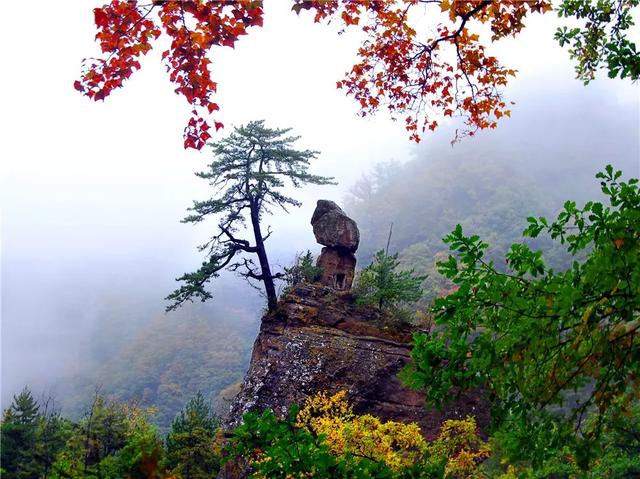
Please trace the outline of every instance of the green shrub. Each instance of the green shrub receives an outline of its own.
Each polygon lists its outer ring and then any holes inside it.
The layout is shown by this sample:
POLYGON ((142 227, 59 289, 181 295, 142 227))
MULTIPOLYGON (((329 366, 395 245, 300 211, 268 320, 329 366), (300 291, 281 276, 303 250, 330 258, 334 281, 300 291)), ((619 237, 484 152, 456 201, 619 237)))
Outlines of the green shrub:
POLYGON ((322 268, 316 266, 314 257, 308 249, 305 255, 301 253, 297 254, 293 265, 287 269, 285 266, 285 277, 286 287, 290 288, 299 283, 312 283, 316 282, 320 279, 322 272, 322 268))

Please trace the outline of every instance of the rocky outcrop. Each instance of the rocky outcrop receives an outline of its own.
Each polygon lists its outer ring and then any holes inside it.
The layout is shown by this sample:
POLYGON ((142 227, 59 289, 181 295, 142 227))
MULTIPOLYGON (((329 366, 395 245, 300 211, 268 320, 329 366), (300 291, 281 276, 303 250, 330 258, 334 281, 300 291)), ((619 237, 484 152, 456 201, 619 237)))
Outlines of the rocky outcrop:
POLYGON ((277 309, 263 318, 260 332, 256 340, 250 365, 240 392, 233 401, 227 423, 228 428, 236 426, 246 411, 269 408, 283 416, 291 404, 302 404, 306 397, 319 391, 335 392, 346 390, 356 413, 370 413, 383 419, 418 423, 427 438, 435 437, 442 420, 474 415, 481 426, 486 425, 489 419, 487 405, 478 391, 463 394, 442 411, 424 409, 425 398, 422 392, 404 388, 397 376, 410 358, 410 341, 414 328, 380 315, 375 308, 356 305, 351 294, 318 285, 299 285, 282 298, 277 309))
POLYGON ((356 258, 354 254, 359 244, 360 237, 356 222, 347 216, 337 204, 328 200, 319 200, 311 220, 314 234, 318 243, 325 246, 322 251, 316 265, 322 268, 320 283, 338 290, 349 290, 352 285, 355 273, 356 258))
MULTIPOLYGON (((359 244, 359 232, 356 224, 333 201, 319 200, 311 221, 316 239, 324 247, 317 263, 323 269, 320 284, 298 284, 282 296, 275 310, 263 317, 259 334, 255 342, 249 368, 239 393, 234 399, 224 425, 226 429, 232 429, 241 423, 243 415, 248 411, 269 409, 284 417, 292 404, 302 405, 307 397, 321 391, 331 393, 345 390, 356 414, 373 414, 381 419, 418 423, 425 437, 431 439, 437 436, 441 423, 447 419, 474 416, 481 429, 489 422, 489 408, 480 391, 461 393, 443 410, 425 409, 425 393, 403 387, 397 375, 410 360, 410 344, 415 328, 383 314, 376 308, 356 304, 350 289, 353 281, 356 262, 354 254, 359 244)), ((237 479, 247 477, 249 468, 242 458, 226 462, 217 479, 237 479)))
POLYGON ((324 247, 317 261, 317 266, 321 268, 319 283, 337 290, 347 290, 351 289, 355 275, 356 258, 353 253, 344 254, 334 248, 324 247))
POLYGON ((357 250, 360 238, 358 228, 356 222, 347 216, 344 212, 335 202, 327 200, 318 200, 316 208, 312 216, 311 223, 316 240, 320 244, 329 247, 353 253, 357 250))

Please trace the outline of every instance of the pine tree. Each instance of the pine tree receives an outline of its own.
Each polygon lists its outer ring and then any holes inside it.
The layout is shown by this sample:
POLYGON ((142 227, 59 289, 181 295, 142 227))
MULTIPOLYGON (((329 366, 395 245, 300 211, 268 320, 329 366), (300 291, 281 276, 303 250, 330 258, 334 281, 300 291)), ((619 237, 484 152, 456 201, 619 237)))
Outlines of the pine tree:
POLYGON ((5 417, 3 421, 11 422, 16 424, 29 425, 36 425, 39 415, 39 406, 33 397, 31 391, 25 386, 19 395, 13 397, 13 401, 10 407, 5 412, 5 417))
POLYGON ((38 404, 34 399, 29 389, 25 387, 19 395, 13 397, 13 401, 9 408, 4 412, 1 428, 1 459, 4 478, 9 479, 25 479, 39 476, 40 467, 36 460, 35 453, 39 422, 40 417, 38 404))
POLYGON ((210 406, 199 391, 185 406, 174 419, 166 441, 166 460, 168 469, 186 479, 209 479, 215 476, 220 466, 220 456, 214 447, 214 442, 216 431, 219 425, 219 420, 212 411, 210 406))
POLYGON ((399 303, 416 301, 420 299, 423 293, 421 285, 427 276, 414 276, 414 270, 402 271, 396 271, 399 265, 398 254, 388 255, 384 250, 380 250, 376 254, 373 262, 359 273, 357 291, 359 304, 375 304, 380 309, 391 309, 396 307, 399 303))
POLYGON ((288 207, 301 205, 299 201, 282 193, 282 188, 288 183, 297 188, 305 184, 332 185, 332 178, 309 174, 308 170, 310 160, 317 157, 318 152, 307 150, 296 150, 291 146, 300 137, 285 136, 291 129, 269 129, 264 126, 264 121, 254 121, 236 128, 231 135, 212 146, 215 159, 209 166, 208 171, 197 173, 198 177, 207 180, 217 194, 206 201, 195 201, 191 209, 194 213, 186 217, 182 222, 199 223, 211 214, 218 217, 217 232, 200 249, 207 252, 207 256, 200 269, 193 273, 188 273, 179 278, 184 284, 167 297, 172 303, 167 309, 172 310, 188 300, 198 297, 203 301, 212 297, 204 286, 223 269, 234 271, 247 279, 259 281, 263 283, 270 311, 275 308, 277 301, 274 279, 283 277, 283 273, 272 273, 264 243, 272 232, 263 233, 261 221, 265 213, 271 213, 273 208, 281 208, 286 212, 288 207), (248 218, 254 243, 236 235, 245 226, 248 218), (257 256, 258 265, 250 258, 246 254, 257 256))

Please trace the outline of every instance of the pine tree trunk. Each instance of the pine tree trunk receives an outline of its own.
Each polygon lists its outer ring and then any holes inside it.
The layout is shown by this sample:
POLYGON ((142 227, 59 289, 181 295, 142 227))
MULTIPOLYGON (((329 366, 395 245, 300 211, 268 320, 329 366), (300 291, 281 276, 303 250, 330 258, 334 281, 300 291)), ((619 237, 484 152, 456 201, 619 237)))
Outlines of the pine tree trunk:
POLYGON ((261 271, 262 279, 264 283, 265 291, 267 296, 268 308, 269 311, 273 311, 277 305, 277 297, 272 274, 271 273, 262 235, 259 222, 258 207, 254 200, 253 200, 250 207, 251 213, 251 219, 261 271))

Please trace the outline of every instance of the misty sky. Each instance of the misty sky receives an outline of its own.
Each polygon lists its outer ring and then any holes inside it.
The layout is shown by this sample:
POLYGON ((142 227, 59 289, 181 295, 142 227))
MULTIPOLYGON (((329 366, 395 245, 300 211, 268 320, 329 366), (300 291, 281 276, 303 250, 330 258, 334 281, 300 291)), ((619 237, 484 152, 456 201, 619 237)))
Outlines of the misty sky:
MULTIPOLYGON (((179 224, 192 200, 206 198, 206 183, 192 175, 210 160, 209 152, 184 151, 181 134, 190 112, 184 99, 175 95, 159 59, 162 47, 150 53, 125 87, 113 93, 104 103, 92 103, 72 89, 83 57, 97 54, 92 8, 101 3, 78 0, 57 2, 32 0, 27 9, 17 1, 5 4, 0 40, 3 47, 3 73, 0 79, 2 189, 2 398, 33 379, 58 374, 61 367, 82 360, 100 311, 116 303, 126 307, 162 311, 164 296, 174 287, 173 278, 198 266, 201 259, 195 248, 208 234, 207 227, 179 224)), ((322 151, 312 171, 337 178, 337 187, 313 187, 297 194, 305 203, 297 212, 270 220, 276 231, 269 247, 281 261, 303 249, 315 247, 308 220, 319 197, 340 200, 351 184, 377 162, 409 159, 415 153, 401 122, 393 123, 384 112, 372 119, 357 118, 357 104, 334 87, 335 83, 354 62, 359 37, 356 32, 337 35, 337 28, 314 25, 309 15, 295 16, 286 1, 266 1, 264 29, 253 29, 231 49, 216 50, 212 59, 221 110, 216 118, 230 126, 264 118, 270 127, 292 127, 302 138, 298 146, 322 151)), ((564 97, 608 94, 607 103, 630 105, 639 113, 639 88, 626 81, 599 80, 596 89, 577 83, 568 56, 552 39, 556 17, 533 18, 518 40, 507 40, 493 50, 504 63, 520 71, 506 95, 515 102, 511 122, 519 122, 518 110, 553 110, 561 108, 564 97), (555 92, 552 103, 545 93, 555 92)), ((535 138, 536 124, 531 124, 531 136, 535 138)), ((628 126, 637 131, 638 121, 628 126)))

